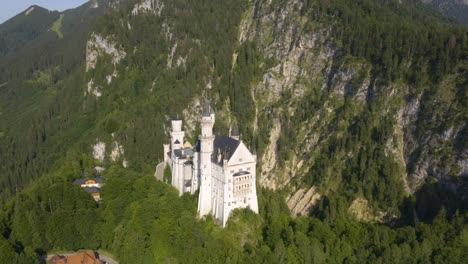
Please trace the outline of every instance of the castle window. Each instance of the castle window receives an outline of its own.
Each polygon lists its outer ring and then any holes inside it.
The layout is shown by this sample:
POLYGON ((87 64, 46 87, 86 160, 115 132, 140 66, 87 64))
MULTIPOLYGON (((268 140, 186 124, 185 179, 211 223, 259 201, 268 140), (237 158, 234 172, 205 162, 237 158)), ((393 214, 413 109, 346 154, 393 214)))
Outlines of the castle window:
POLYGON ((239 158, 239 162, 242 162, 242 158, 239 158))

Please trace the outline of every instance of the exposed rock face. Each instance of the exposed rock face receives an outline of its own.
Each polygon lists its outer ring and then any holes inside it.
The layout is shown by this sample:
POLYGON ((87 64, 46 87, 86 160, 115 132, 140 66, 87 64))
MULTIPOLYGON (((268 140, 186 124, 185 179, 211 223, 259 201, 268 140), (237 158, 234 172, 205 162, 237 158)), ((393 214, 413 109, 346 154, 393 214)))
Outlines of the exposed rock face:
POLYGON ((99 86, 95 85, 93 80, 91 80, 88 82, 87 89, 87 94, 85 91, 85 97, 88 93, 91 94, 92 94, 97 97, 101 97, 102 95, 101 88, 99 86))
POLYGON ((172 68, 173 61, 174 55, 176 51, 177 47, 178 44, 176 42, 173 47, 172 47, 170 52, 168 56, 167 62, 167 66, 168 68, 172 68))
POLYGON ((112 144, 112 150, 110 156, 111 160, 114 161, 118 160, 124 153, 124 150, 122 145, 121 145, 116 141, 115 140, 112 144))
POLYGON ((99 55, 105 54, 109 55, 113 64, 115 65, 121 61, 126 56, 126 52, 121 48, 119 48, 116 42, 112 40, 112 37, 104 37, 98 34, 93 33, 87 43, 86 48, 86 71, 88 71, 95 68, 97 63, 99 55))
POLYGON ((105 157, 105 154, 106 144, 103 142, 98 141, 94 146, 93 144, 93 157, 97 160, 101 162, 103 162, 105 157))
POLYGON ((311 208, 317 204, 321 197, 321 195, 316 192, 316 188, 313 186, 308 190, 304 189, 300 189, 295 192, 290 194, 287 199, 287 204, 291 212, 292 216, 302 215, 303 216, 308 216, 311 208))
MULTIPOLYGON (((105 77, 107 84, 111 83, 113 78, 117 77, 118 75, 116 66, 122 59, 126 57, 126 52, 122 48, 118 47, 118 44, 110 37, 104 37, 98 34, 93 33, 87 43, 86 48, 86 70, 87 72, 95 69, 97 63, 99 58, 105 54, 109 56, 114 67, 114 71, 110 74, 105 77)), ((96 84, 92 79, 88 82, 87 89, 87 94, 92 94, 97 97, 102 96, 102 86, 96 84)))
POLYGON ((281 130, 281 125, 278 119, 274 119, 273 122, 273 127, 270 133, 270 138, 269 143, 262 158, 262 172, 259 181, 262 186, 268 187, 272 189, 276 189, 276 179, 271 178, 272 173, 277 163, 277 142, 279 138, 281 130))
POLYGON ((240 44, 247 40, 257 42, 265 55, 278 61, 278 64, 272 67, 264 74, 263 81, 259 83, 255 90, 259 98, 265 98, 267 102, 273 102, 280 99, 282 93, 286 91, 293 91, 295 96, 302 96, 306 88, 302 81, 304 78, 308 81, 313 82, 320 79, 321 73, 327 61, 331 59, 335 53, 335 49, 327 40, 328 31, 323 29, 315 31, 308 31, 304 29, 308 19, 299 15, 302 5, 302 1, 290 1, 283 6, 269 6, 269 2, 257 1, 241 24, 239 37, 240 44))
POLYGON ((443 6, 452 3, 463 6, 468 6, 468 0, 423 0, 421 1, 428 4, 432 4, 436 6, 443 6))
POLYGON ((358 220, 366 222, 383 222, 384 220, 385 214, 381 212, 376 212, 369 203, 368 200, 361 198, 356 198, 352 203, 348 210, 348 213, 353 216, 358 220))
POLYGON ((164 7, 164 3, 160 0, 144 0, 140 3, 136 4, 132 12, 133 15, 137 15, 143 13, 151 13, 160 16, 162 11, 164 7))
POLYGON ((432 6, 446 16, 454 18, 463 24, 468 25, 468 0, 421 0, 425 3, 432 6))
MULTIPOLYGON (((239 27, 239 43, 254 42, 263 55, 272 61, 272 65, 264 70, 263 78, 252 84, 252 92, 256 109, 255 123, 260 115, 266 115, 269 122, 269 141, 260 157, 261 171, 259 182, 263 187, 277 189, 285 187, 296 177, 300 178, 309 173, 315 158, 322 150, 332 135, 339 138, 344 129, 329 128, 332 121, 343 104, 344 100, 352 100, 354 109, 351 115, 357 117, 377 99, 382 102, 382 118, 394 119, 393 135, 384 146, 387 157, 398 163, 397 169, 401 171, 403 186, 407 192, 414 192, 429 177, 436 177, 440 181, 449 179, 448 175, 462 175, 468 172, 466 151, 455 155, 450 154, 441 158, 438 153, 456 153, 453 146, 454 142, 460 139, 464 124, 460 124, 441 129, 444 120, 450 113, 450 102, 454 100, 452 92, 442 100, 432 103, 443 115, 434 115, 428 124, 430 128, 424 131, 420 128, 424 118, 428 123, 428 117, 420 115, 424 94, 414 95, 410 93, 411 87, 397 82, 383 84, 371 74, 371 64, 349 58, 337 60, 341 55, 339 49, 333 45, 327 25, 310 25, 307 18, 301 16, 302 1, 293 0, 286 3, 280 3, 273 1, 255 1, 245 13, 239 27), (289 147, 292 154, 281 165, 278 149, 283 130, 287 130, 289 123, 286 119, 294 116, 300 109, 303 97, 311 92, 322 93, 322 104, 315 112, 315 117, 307 120, 293 128, 296 141, 295 145, 289 147), (446 165, 442 160, 451 160, 446 165)), ((303 208, 297 210, 295 200, 300 200, 301 194, 307 192, 301 189, 288 197, 288 204, 294 213, 303 212, 303 208)), ((442 84, 452 90, 456 86, 448 81, 442 84)), ((351 157, 357 153, 344 153, 343 159, 351 157)), ((234 65, 238 55, 236 51, 232 56, 234 65)), ((325 177, 336 177, 334 171, 325 177)), ((351 125, 344 120, 343 127, 351 125)), ((259 123, 252 125, 256 131, 259 123)), ((355 203, 362 205, 362 200, 355 203)))
POLYGON ((202 106, 200 102, 200 98, 193 98, 188 108, 183 110, 182 113, 184 121, 184 130, 186 134, 187 137, 195 139, 196 134, 197 136, 196 127, 198 123, 199 125, 200 119, 200 115, 202 112, 202 106))
POLYGON ((92 0, 91 3, 91 8, 94 8, 95 9, 99 7, 99 5, 98 0, 92 0))
POLYGON ((28 9, 25 14, 26 16, 29 15, 33 10, 34 12, 35 7, 32 7, 28 9))
MULTIPOLYGON (((293 215, 304 214, 321 198, 319 192, 325 195, 327 190, 338 191, 343 167, 358 154, 359 150, 346 149, 320 177, 337 182, 324 187, 312 182, 303 181, 306 177, 314 174, 313 168, 320 154, 339 139, 345 138, 355 120, 362 120, 365 113, 378 111, 379 118, 390 120, 388 127, 391 135, 383 144, 385 158, 397 163, 392 169, 401 171, 401 180, 406 191, 412 193, 429 177, 435 177, 441 181, 448 179, 447 175, 467 175, 467 151, 452 155, 454 141, 459 140, 464 132, 464 126, 459 124, 442 125, 449 114, 451 97, 433 102, 434 108, 441 109, 446 116, 421 116, 424 110, 425 87, 417 95, 410 93, 415 89, 401 80, 383 83, 373 72, 371 62, 341 54, 339 43, 335 45, 330 24, 312 24, 309 18, 302 15, 303 0, 283 1, 268 1, 254 0, 245 12, 239 25, 238 45, 255 43, 255 47, 262 57, 261 74, 252 81, 249 88, 255 107, 254 124, 239 124, 252 127, 255 134, 266 127, 262 151, 259 156, 260 173, 258 180, 262 187, 273 189, 289 188, 296 190, 286 199, 293 215), (293 130, 294 138, 286 150, 281 148, 288 129, 293 130), (337 118, 338 114, 350 102, 349 116, 337 118), (308 100, 316 103, 306 114, 302 109, 308 100), (290 121, 301 115, 305 116, 297 124, 290 121), (442 159, 437 153, 446 152, 451 153, 442 159), (381 109, 370 111, 377 101, 381 109), (429 119, 427 130, 420 124, 429 119), (282 155, 288 151, 290 155, 282 155)), ((92 79, 88 84, 88 93, 100 97, 104 88, 118 75, 115 65, 127 55, 112 38, 93 34, 87 46, 87 71, 93 70, 101 54, 109 55, 115 70, 106 73, 106 81, 96 84, 92 79)), ((196 39, 180 40, 173 32, 173 21, 165 19, 155 34, 161 34, 166 41, 167 58, 163 62, 169 72, 190 64, 191 50, 202 47, 202 42, 196 39)), ((182 113, 187 136, 194 135, 201 107, 201 95, 196 95, 182 113)), ((165 4, 160 0, 144 0, 133 6, 132 15, 151 15, 160 16, 165 4)), ((356 199, 349 211, 364 220, 378 221, 383 218, 372 209, 369 201, 356 199)), ((216 94, 217 79, 214 74, 208 73, 199 78, 201 93, 216 94)), ((218 98, 213 98, 223 109, 217 109, 224 125, 232 123, 229 101, 220 102, 218 98)), ((116 160, 122 153, 117 143, 112 148, 111 159, 116 160)), ((232 70, 236 66, 239 50, 234 50, 232 56, 232 70)), ((129 22, 123 21, 121 26, 131 29, 129 22)), ((150 91, 158 84, 155 78, 150 91)))

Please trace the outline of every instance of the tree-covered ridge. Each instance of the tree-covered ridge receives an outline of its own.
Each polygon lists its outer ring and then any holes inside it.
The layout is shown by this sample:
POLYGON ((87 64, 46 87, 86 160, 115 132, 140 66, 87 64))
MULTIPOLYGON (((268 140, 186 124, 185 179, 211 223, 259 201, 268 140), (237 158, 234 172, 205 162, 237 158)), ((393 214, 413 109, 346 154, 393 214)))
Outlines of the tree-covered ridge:
POLYGON ((59 40, 53 31, 31 47, 0 61, 0 183, 3 201, 0 247, 4 256, 23 262, 30 262, 45 251, 78 249, 84 247, 109 250, 124 263, 187 262, 343 263, 380 262, 460 262, 466 258, 466 196, 458 196, 467 186, 458 162, 466 155, 466 81, 467 30, 417 6, 400 6, 396 1, 364 0, 350 1, 300 0, 246 1, 147 1, 164 7, 156 12, 134 11, 138 0, 121 1, 96 22, 73 33, 74 25, 88 9, 64 14, 63 27, 64 38, 59 40), (290 177, 281 194, 260 189, 260 217, 244 210, 233 217, 224 231, 211 220, 196 219, 194 196, 178 197, 174 189, 153 179, 154 166, 162 157, 162 143, 166 141, 168 121, 173 114, 183 114, 185 122, 197 109, 196 100, 203 96, 211 98, 220 117, 215 131, 225 134, 231 121, 238 121, 246 145, 257 150, 261 166, 269 161, 263 155, 269 151, 278 159, 270 172, 273 180, 290 177), (71 184, 72 180, 89 174, 94 165, 106 166, 106 185, 103 189, 103 201, 98 207, 84 191, 71 184), (312 186, 321 194, 320 202, 305 216, 291 216, 284 201, 291 191, 312 186), (97 34, 127 55, 116 64, 108 53, 98 54, 95 69, 86 70, 86 45, 97 34), (374 210, 382 213, 388 225, 357 222, 348 211, 356 199, 366 200, 374 210), (414 181, 423 187, 412 195, 404 190, 412 183, 405 182, 406 174, 430 172, 427 182, 414 181), (92 145, 106 142, 106 156, 102 162, 92 157, 92 145), (114 162, 109 155, 116 144, 126 151, 114 162), (102 96, 97 97, 87 90, 90 81, 101 89, 102 96), (292 84, 282 80, 291 77, 296 68, 298 73, 292 84), (296 50, 305 51, 294 60, 287 61, 296 50), (129 162, 129 169, 119 168, 123 158, 129 162), (63 226, 57 223, 62 217, 68 223, 63 226), (272 136, 275 128, 279 130, 277 140, 272 136))
MULTIPOLYGON (((425 182, 426 176, 437 178, 442 185, 453 180, 458 187, 455 192, 462 197, 464 192, 463 160, 467 160, 463 140, 466 128, 466 57, 468 53, 467 28, 442 19, 426 8, 418 9, 419 5, 402 5, 394 1, 297 1, 288 3, 281 1, 264 2, 257 1, 251 12, 252 26, 247 33, 266 54, 273 53, 286 62, 267 69, 266 78, 253 88, 259 98, 265 93, 268 98, 257 104, 261 125, 255 139, 260 153, 267 151, 264 162, 271 162, 271 156, 276 155, 278 163, 265 182, 269 184, 277 178, 280 184, 288 183, 293 189, 308 188, 312 185, 319 187, 321 192, 327 196, 343 195, 350 201, 364 196, 376 208, 395 214, 407 191, 414 191, 425 182), (259 145, 279 127, 279 137, 273 146, 259 145), (278 46, 289 49, 285 53, 276 52, 278 46), (281 89, 280 97, 267 89, 281 89), (263 34, 256 33, 258 28, 264 28, 263 34), (287 84, 288 78, 296 81, 287 84), (294 52, 299 53, 296 60, 294 52)), ((460 203, 444 203, 455 207, 448 210, 453 213, 460 203)))
POLYGON ((15 52, 22 47, 28 44, 35 39, 46 32, 52 24, 59 16, 59 12, 51 12, 39 6, 31 6, 31 7, 0 25, 0 57, 3 57, 15 52))
POLYGON ((378 262, 383 263, 418 263, 422 262, 445 263, 462 263, 468 251, 466 215, 458 214, 448 220, 443 209, 430 225, 425 223, 392 228, 383 225, 357 222, 345 214, 346 206, 341 199, 323 202, 318 216, 292 218, 281 195, 264 189, 260 191, 260 216, 248 210, 236 211, 229 221, 227 228, 223 229, 210 218, 202 220, 196 218, 196 196, 185 195, 180 197, 173 187, 155 180, 153 176, 143 175, 127 169, 112 167, 105 173, 106 185, 102 189, 102 201, 98 206, 89 194, 63 177, 49 176, 38 182, 29 190, 20 194, 2 209, 0 227, 1 235, 0 260, 6 263, 37 263, 37 257, 51 250, 75 250, 83 248, 102 249, 113 252, 121 263, 160 263, 164 262, 191 263, 344 263, 378 262))
POLYGON ((468 26, 468 3, 463 0, 421 0, 421 2, 431 5, 437 10, 446 16, 454 19, 468 26))
MULTIPOLYGON (((91 8, 87 4, 78 8, 63 12, 62 31, 64 38, 59 40, 56 33, 46 30, 40 35, 7 56, 0 58, 0 149, 0 158, 2 162, 0 166, 0 181, 2 200, 28 185, 33 180, 52 169, 53 164, 64 155, 71 146, 76 144, 86 129, 90 128, 94 122, 94 118, 78 110, 82 107, 83 68, 86 42, 90 28, 94 23, 96 18, 104 13, 107 7, 103 6, 97 9, 91 8)), ((8 23, 19 23, 21 14, 0 26, 1 31, 8 29, 8 23)), ((33 9, 27 17, 34 15, 33 9)), ((57 12, 56 19, 60 18, 57 12)), ((52 26, 53 20, 48 27, 52 26)))

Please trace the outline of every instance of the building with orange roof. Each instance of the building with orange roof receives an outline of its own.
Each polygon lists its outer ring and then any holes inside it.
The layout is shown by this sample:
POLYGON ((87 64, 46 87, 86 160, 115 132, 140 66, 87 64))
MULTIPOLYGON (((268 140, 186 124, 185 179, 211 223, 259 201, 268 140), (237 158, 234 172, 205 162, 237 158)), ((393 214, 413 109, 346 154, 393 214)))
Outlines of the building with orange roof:
POLYGON ((91 250, 84 250, 80 251, 75 254, 66 256, 66 257, 57 255, 52 257, 49 261, 49 263, 54 264, 102 264, 104 263, 100 260, 99 260, 95 253, 91 250))

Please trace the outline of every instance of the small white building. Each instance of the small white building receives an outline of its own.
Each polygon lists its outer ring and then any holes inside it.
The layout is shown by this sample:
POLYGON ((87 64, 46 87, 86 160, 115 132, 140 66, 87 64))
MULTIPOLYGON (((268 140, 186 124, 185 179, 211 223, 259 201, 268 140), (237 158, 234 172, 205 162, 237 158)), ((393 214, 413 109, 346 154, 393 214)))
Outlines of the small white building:
POLYGON ((198 213, 200 217, 210 214, 221 221, 224 228, 231 211, 237 208, 249 208, 258 214, 258 204, 256 190, 256 158, 239 138, 238 128, 234 126, 231 130, 231 136, 213 135, 213 128, 215 121, 215 114, 209 103, 206 101, 201 119, 201 134, 194 147, 189 143, 184 141, 185 134, 182 130, 182 120, 177 117, 172 120, 171 143, 164 145, 164 161, 168 163, 172 170, 172 185, 178 189, 181 195, 185 192, 195 193, 199 189, 198 213))

